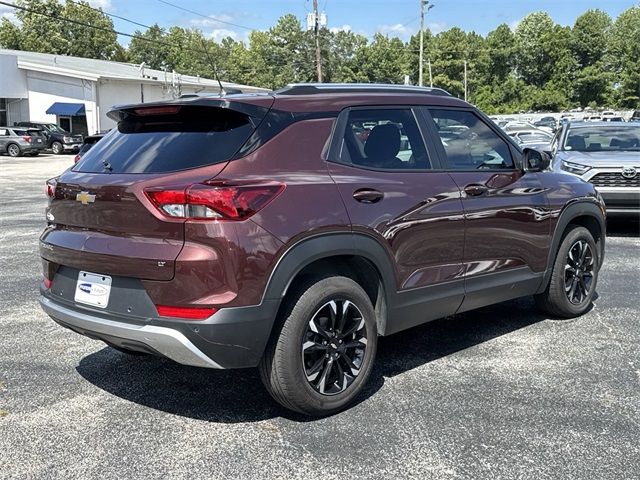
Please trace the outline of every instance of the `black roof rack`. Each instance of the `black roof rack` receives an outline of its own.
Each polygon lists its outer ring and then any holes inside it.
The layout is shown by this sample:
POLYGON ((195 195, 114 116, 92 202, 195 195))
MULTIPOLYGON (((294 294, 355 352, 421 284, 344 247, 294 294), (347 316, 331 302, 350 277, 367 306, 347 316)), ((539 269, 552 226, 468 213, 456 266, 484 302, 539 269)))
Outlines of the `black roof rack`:
POLYGON ((299 83, 295 84, 290 84, 283 88, 274 92, 275 94, 290 95, 308 95, 324 93, 398 93, 421 94, 444 96, 451 96, 451 94, 444 90, 439 88, 422 87, 410 85, 351 83, 299 83))

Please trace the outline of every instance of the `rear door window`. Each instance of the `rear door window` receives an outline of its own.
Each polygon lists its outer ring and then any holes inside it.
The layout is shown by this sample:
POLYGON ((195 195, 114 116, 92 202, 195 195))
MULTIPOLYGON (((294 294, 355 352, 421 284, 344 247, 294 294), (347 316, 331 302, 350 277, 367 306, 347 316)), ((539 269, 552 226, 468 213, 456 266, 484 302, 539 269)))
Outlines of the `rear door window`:
POLYGON ((345 131, 340 150, 340 159, 342 163, 368 168, 391 170, 418 169, 431 169, 431 163, 413 112, 410 108, 392 109, 380 108, 382 109, 355 109, 349 112, 345 131))
POLYGON ((141 108, 128 112, 124 119, 83 157, 74 169, 74 171, 100 173, 163 173, 195 168, 223 162, 230 160, 250 136, 254 129, 253 123, 247 115, 233 110, 214 107, 184 106, 163 109, 141 108))

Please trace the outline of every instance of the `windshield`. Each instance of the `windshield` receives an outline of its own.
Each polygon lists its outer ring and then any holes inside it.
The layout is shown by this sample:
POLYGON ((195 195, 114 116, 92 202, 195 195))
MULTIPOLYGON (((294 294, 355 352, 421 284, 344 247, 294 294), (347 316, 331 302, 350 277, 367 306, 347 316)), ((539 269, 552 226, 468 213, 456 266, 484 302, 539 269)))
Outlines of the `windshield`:
POLYGON ((53 133, 67 133, 66 131, 57 125, 55 124, 43 124, 43 127, 53 133))
POLYGON ((640 126, 636 126, 624 125, 626 126, 606 127, 599 126, 570 129, 566 137, 563 150, 591 152, 596 151, 640 151, 640 126))

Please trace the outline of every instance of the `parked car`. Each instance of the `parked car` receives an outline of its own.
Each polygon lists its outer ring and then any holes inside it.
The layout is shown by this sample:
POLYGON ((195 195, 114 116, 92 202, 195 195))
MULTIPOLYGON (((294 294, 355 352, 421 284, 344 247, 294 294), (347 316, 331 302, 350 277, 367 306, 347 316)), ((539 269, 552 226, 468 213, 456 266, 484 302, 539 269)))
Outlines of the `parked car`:
POLYGON ((557 128, 557 122, 554 116, 547 116, 541 118, 533 123, 534 126, 539 128, 542 127, 549 129, 549 131, 554 132, 557 128))
POLYGON ((640 125, 625 123, 589 123, 570 123, 564 126, 555 139, 552 146, 555 152, 553 168, 556 172, 564 171, 579 177, 594 185, 606 203, 608 215, 640 216, 640 125))
POLYGON ((18 157, 23 155, 28 156, 37 156, 44 148, 44 138, 40 135, 38 130, 34 129, 10 127, 0 127, 0 153, 5 153, 12 157, 18 157))
POLYGON ((629 122, 640 122, 640 110, 635 110, 629 120, 629 122))
POLYGON ((100 140, 104 137, 105 133, 100 133, 84 137, 82 145, 78 153, 74 158, 74 163, 77 163, 82 157, 86 153, 100 140))
POLYGON ((521 131, 510 132, 509 135, 523 148, 533 148, 541 150, 550 154, 551 150, 551 143, 553 139, 553 136, 545 131, 537 130, 527 130, 521 131))
POLYGON ((613 116, 602 117, 602 121, 607 122, 624 122, 624 120, 622 116, 615 115, 613 116))
POLYGON ((51 149, 54 154, 61 154, 65 152, 78 152, 83 142, 82 135, 72 134, 64 130, 56 124, 43 122, 18 122, 14 125, 18 126, 41 129, 46 139, 46 148, 51 149))
POLYGON ((266 94, 183 98, 171 101, 117 107, 108 116, 119 123, 73 167, 47 183, 47 225, 39 241, 44 270, 40 302, 45 311, 61 325, 127 352, 161 355, 187 365, 214 368, 258 367, 262 381, 274 399, 285 407, 309 415, 330 415, 350 405, 364 389, 376 355, 377 339, 427 321, 522 296, 534 295, 539 306, 550 315, 575 318, 590 309, 604 252, 605 234, 604 206, 593 186, 575 177, 546 171, 550 158, 531 148, 524 151, 473 106, 438 89, 380 85, 302 84, 266 94), (371 129, 363 141, 362 128, 371 129))

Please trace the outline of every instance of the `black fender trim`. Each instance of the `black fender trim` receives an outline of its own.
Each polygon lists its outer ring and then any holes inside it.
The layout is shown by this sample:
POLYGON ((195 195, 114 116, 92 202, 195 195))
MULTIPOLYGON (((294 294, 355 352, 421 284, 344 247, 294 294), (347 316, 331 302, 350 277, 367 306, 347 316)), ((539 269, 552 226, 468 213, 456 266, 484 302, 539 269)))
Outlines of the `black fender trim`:
POLYGON ((601 266, 604 259, 606 235, 606 220, 596 199, 580 199, 566 205, 561 212, 553 233, 547 264, 541 283, 536 293, 542 293, 548 285, 550 280, 554 264, 561 241, 568 225, 576 218, 586 216, 594 218, 598 223, 600 227, 599 256, 599 266, 601 266))

